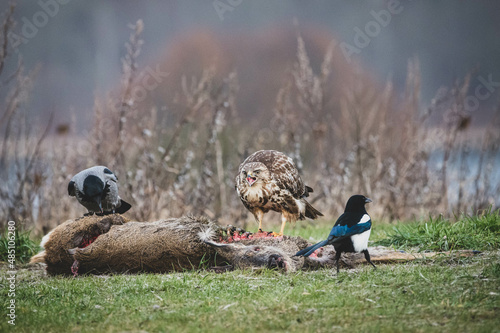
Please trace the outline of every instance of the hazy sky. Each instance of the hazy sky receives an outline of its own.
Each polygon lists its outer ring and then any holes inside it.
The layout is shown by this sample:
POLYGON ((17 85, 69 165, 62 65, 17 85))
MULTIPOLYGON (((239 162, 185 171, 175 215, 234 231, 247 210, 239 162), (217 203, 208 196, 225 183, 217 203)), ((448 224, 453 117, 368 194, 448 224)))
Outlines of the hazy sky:
MULTIPOLYGON (((116 87, 121 68, 120 59, 124 53, 124 44, 130 32, 126 25, 142 18, 145 24, 143 53, 140 60, 143 65, 168 53, 170 42, 196 29, 206 29, 222 35, 237 35, 251 32, 264 33, 267 29, 281 25, 293 27, 294 21, 298 22, 298 30, 302 26, 318 26, 331 32, 344 47, 355 47, 353 58, 361 61, 364 67, 372 71, 381 82, 391 77, 399 88, 404 84, 408 60, 417 56, 421 64, 423 101, 428 102, 440 86, 448 85, 474 67, 479 68, 472 81, 472 89, 481 84, 481 77, 494 82, 488 87, 495 91, 500 80, 500 1, 326 1, 284 1, 250 0, 191 1, 59 0, 19 1, 15 16, 18 22, 15 33, 24 39, 18 48, 28 68, 41 65, 29 108, 32 114, 45 115, 54 110, 61 119, 69 118, 67 110, 71 110, 80 115, 90 111, 94 102, 94 95, 116 87), (360 37, 359 30, 366 36, 360 37)), ((483 106, 491 106, 498 102, 498 94, 481 102, 483 106)), ((1 8, 7 8, 7 1, 2 1, 1 8)))

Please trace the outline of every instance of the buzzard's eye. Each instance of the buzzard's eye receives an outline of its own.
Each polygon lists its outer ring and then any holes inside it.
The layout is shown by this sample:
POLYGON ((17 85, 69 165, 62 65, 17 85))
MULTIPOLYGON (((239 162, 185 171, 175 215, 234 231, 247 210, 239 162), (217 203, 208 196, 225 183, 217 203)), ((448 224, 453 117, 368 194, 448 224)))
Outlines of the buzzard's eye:
POLYGON ((256 175, 260 174, 261 170, 255 170, 254 173, 256 175))
POLYGON ((246 171, 242 171, 242 173, 246 178, 247 172, 246 171))

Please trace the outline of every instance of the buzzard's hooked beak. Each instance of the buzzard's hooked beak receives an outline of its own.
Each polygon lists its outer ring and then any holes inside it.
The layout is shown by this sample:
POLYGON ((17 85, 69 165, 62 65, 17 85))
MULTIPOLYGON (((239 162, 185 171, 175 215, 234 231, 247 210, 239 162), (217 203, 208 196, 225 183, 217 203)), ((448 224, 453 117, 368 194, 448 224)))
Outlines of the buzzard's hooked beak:
POLYGON ((246 177, 247 183, 248 183, 250 187, 251 186, 256 182, 256 178, 255 176, 254 178, 252 173, 248 173, 247 178, 246 177))
POLYGON ((370 203, 373 201, 369 198, 365 198, 365 203, 370 203))

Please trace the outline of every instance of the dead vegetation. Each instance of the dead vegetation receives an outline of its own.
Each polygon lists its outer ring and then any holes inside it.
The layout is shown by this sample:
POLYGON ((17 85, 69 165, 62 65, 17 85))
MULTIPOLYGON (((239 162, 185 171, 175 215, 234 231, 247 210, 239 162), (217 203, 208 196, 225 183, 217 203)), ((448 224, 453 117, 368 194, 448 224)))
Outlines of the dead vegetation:
POLYGON ((495 170, 499 167, 499 116, 491 120, 489 127, 480 130, 479 135, 471 136, 471 120, 475 116, 465 111, 464 100, 469 91, 470 75, 447 89, 440 90, 429 108, 420 103, 420 71, 417 59, 409 61, 407 82, 402 94, 390 81, 380 88, 359 65, 351 65, 353 74, 340 86, 331 79, 338 74, 339 55, 333 44, 327 50, 317 73, 308 56, 306 41, 298 35, 296 64, 287 71, 288 77, 277 95, 275 109, 264 119, 249 121, 237 112, 238 84, 237 71, 221 76, 215 67, 206 68, 197 76, 183 78, 178 84, 179 92, 172 101, 173 107, 162 105, 144 109, 143 98, 138 96, 138 87, 146 89, 141 79, 138 61, 142 45, 141 34, 143 22, 134 24, 123 62, 123 77, 120 89, 95 100, 93 127, 81 136, 77 124, 59 124, 55 135, 49 135, 51 120, 40 128, 32 126, 35 122, 26 120, 26 104, 35 71, 26 73, 21 60, 16 58, 6 36, 15 26, 12 7, 3 17, 0 60, 1 95, 4 105, 0 114, 1 148, 0 221, 17 220, 26 228, 36 227, 37 232, 46 233, 56 222, 83 215, 82 208, 66 195, 67 182, 76 172, 94 165, 106 165, 118 175, 121 196, 132 201, 131 218, 142 221, 194 213, 245 227, 252 220, 234 192, 234 179, 238 165, 246 156, 259 149, 277 149, 293 157, 305 180, 315 191, 310 201, 329 217, 338 216, 347 197, 354 193, 364 193, 375 201, 369 212, 377 219, 406 219, 443 213, 447 215, 461 211, 474 212, 492 205, 497 208, 500 189, 495 170), (18 60, 17 71, 5 74, 3 63, 18 60))

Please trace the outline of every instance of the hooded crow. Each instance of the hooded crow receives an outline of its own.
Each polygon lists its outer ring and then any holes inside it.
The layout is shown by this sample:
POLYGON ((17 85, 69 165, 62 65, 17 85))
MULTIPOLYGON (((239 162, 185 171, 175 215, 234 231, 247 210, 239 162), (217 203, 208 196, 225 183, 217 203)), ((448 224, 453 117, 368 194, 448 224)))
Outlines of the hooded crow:
POLYGON ((344 213, 338 218, 327 239, 304 249, 296 253, 295 256, 303 256, 307 257, 313 253, 318 248, 328 245, 333 245, 336 252, 336 258, 337 272, 339 272, 339 260, 342 252, 363 252, 366 260, 375 268, 376 268, 372 262, 368 250, 368 241, 371 230, 371 219, 365 208, 366 203, 372 202, 372 200, 362 195, 355 195, 350 197, 346 205, 344 213))
POLYGON ((87 215, 95 213, 106 214, 118 213, 123 214, 131 208, 131 205, 120 198, 118 194, 117 178, 115 174, 105 166, 94 166, 77 173, 70 181, 68 185, 68 195, 76 197, 80 204, 89 210, 87 215))

